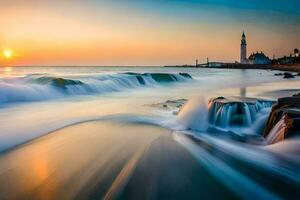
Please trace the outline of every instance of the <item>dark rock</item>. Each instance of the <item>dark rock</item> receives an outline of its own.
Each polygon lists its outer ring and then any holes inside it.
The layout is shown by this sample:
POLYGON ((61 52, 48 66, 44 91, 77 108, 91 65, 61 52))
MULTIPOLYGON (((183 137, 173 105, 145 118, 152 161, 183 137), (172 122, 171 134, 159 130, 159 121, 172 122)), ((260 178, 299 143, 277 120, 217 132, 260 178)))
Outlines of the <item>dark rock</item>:
POLYGON ((264 131, 264 135, 263 135, 266 139, 268 144, 271 144, 284 140, 285 138, 293 136, 296 132, 300 132, 300 94, 297 94, 291 97, 287 97, 278 99, 278 103, 274 105, 270 114, 264 131))
POLYGON ((278 76, 283 76, 283 73, 276 73, 273 75, 278 76))
POLYGON ((282 78, 286 79, 295 78, 295 76, 293 74, 286 72, 284 73, 284 77, 282 78))
POLYGON ((178 99, 176 100, 168 100, 164 102, 153 104, 147 105, 149 106, 159 108, 165 110, 173 110, 177 111, 174 113, 178 114, 177 113, 187 101, 187 99, 178 99))
POLYGON ((271 107, 274 102, 269 100, 253 98, 243 97, 216 97, 218 98, 213 98, 209 100, 208 119, 210 124, 213 125, 224 128, 232 126, 250 126, 254 121, 257 113, 262 109, 267 107, 271 107))

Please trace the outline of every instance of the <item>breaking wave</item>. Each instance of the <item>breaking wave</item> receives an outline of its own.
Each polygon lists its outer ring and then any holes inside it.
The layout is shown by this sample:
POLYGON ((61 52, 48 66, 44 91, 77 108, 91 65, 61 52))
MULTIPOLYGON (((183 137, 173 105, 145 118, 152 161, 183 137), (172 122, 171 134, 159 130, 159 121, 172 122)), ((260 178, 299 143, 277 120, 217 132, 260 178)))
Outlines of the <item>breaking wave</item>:
POLYGON ((190 75, 186 73, 173 74, 163 73, 136 73, 128 72, 119 74, 82 77, 73 78, 55 77, 43 74, 34 74, 23 77, 15 78, 0 79, 0 103, 22 102, 29 101, 38 101, 52 99, 72 95, 78 95, 101 94, 109 92, 117 92, 135 88, 159 85, 175 82, 183 82, 193 79, 190 75))

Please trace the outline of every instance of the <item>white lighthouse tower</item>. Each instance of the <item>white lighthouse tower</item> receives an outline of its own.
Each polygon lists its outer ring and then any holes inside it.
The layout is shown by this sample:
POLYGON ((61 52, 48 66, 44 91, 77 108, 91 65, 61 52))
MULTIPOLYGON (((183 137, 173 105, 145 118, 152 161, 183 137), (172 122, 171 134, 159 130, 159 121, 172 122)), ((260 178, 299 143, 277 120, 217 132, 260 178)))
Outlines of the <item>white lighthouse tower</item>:
POLYGON ((247 64, 247 48, 246 37, 243 31, 241 42, 241 50, 240 63, 243 64, 247 64))

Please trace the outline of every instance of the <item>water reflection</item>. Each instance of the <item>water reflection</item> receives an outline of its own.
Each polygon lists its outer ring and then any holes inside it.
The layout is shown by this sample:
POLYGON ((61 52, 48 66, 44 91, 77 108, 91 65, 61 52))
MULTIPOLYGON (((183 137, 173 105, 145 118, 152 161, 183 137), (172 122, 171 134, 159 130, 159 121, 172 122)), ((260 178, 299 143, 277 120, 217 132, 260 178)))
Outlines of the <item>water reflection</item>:
POLYGON ((246 97, 247 95, 247 88, 245 87, 241 87, 240 90, 240 96, 242 97, 246 97))
POLYGON ((1 67, 0 65, 0 77, 7 77, 11 76, 12 72, 12 67, 8 66, 1 67))

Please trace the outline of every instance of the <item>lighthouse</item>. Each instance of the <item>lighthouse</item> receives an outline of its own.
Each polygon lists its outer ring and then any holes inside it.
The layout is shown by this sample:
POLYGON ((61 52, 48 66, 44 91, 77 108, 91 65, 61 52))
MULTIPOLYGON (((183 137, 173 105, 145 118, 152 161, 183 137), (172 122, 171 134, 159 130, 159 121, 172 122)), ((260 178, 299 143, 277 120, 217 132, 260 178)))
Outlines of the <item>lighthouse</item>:
POLYGON ((245 33, 243 31, 241 42, 241 48, 240 63, 243 64, 247 64, 247 46, 245 33))

